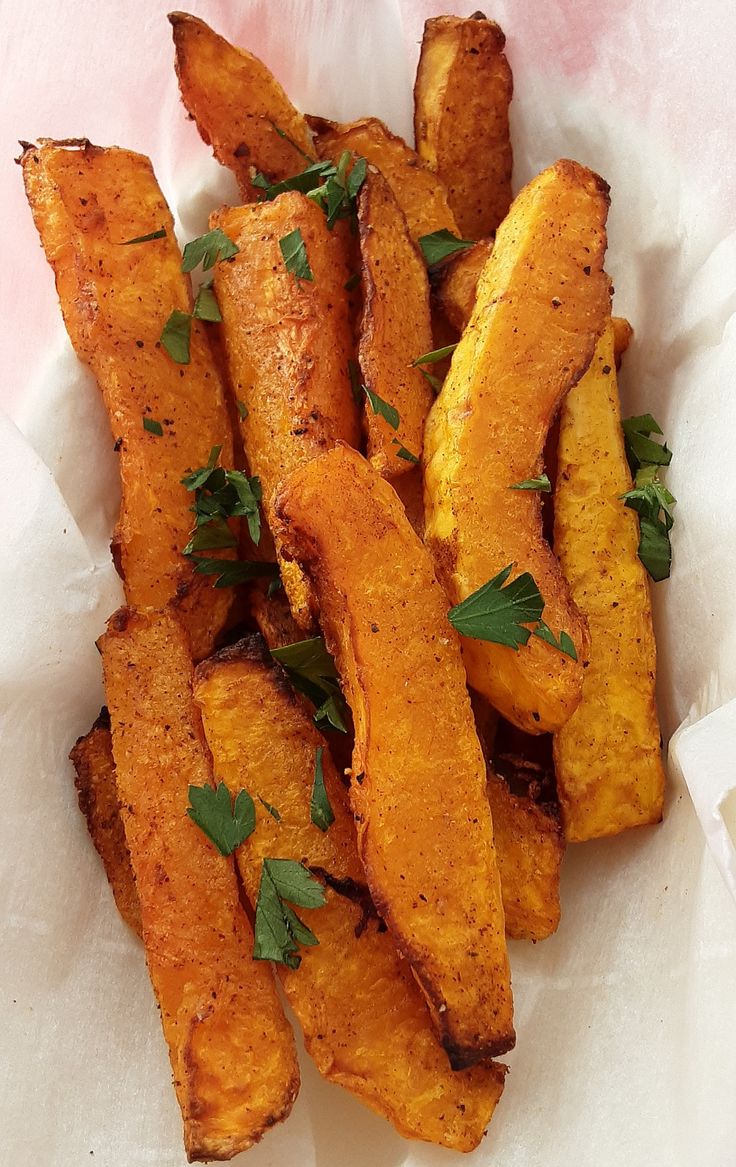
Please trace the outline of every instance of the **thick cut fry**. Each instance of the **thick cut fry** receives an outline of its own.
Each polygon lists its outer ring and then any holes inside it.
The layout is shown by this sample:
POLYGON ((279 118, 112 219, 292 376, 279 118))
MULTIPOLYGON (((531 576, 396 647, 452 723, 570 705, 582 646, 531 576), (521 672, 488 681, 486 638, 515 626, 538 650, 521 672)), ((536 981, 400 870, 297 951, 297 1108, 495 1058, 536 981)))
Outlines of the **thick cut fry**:
POLYGON ((282 180, 302 171, 314 155, 310 131, 304 118, 293 105, 282 87, 264 63, 247 50, 236 48, 197 17, 179 12, 170 14, 176 54, 176 70, 183 104, 194 120, 204 143, 211 145, 216 159, 236 175, 244 201, 252 201, 257 193, 251 181, 254 171, 261 171, 275 181, 282 180))
POLYGON ((375 469, 385 477, 393 479, 411 470, 421 456, 425 422, 434 396, 431 386, 419 368, 411 365, 415 358, 432 350, 433 344, 426 266, 409 234, 405 217, 382 174, 372 168, 361 189, 358 206, 364 299, 359 348, 359 359, 363 383, 367 391, 392 407, 398 416, 386 417, 379 403, 368 396, 365 404, 368 456, 375 469))
POLYGON ((429 417, 425 438, 425 477, 426 537, 450 600, 456 605, 513 563, 512 578, 530 571, 545 603, 543 619, 557 638, 563 630, 573 639, 577 661, 534 636, 518 649, 465 637, 463 649, 469 680, 508 719, 532 734, 557 729, 568 719, 580 700, 588 641, 585 620, 575 608, 559 566, 542 535, 540 493, 509 488, 540 473, 546 435, 561 399, 587 368, 609 312, 610 286, 603 269, 608 189, 595 174, 573 162, 561 161, 542 173, 521 192, 497 234, 493 251, 482 273, 474 312, 453 356, 451 369, 429 417))
POLYGON ((219 653, 197 669, 195 688, 216 770, 232 790, 245 788, 279 808, 279 821, 259 809, 256 829, 236 855, 246 894, 255 905, 263 858, 298 859, 326 883, 326 906, 304 913, 304 920, 318 938, 319 945, 301 949, 301 966, 296 970, 277 965, 289 1003, 301 1023, 307 1048, 323 1076, 342 1085, 391 1121, 402 1134, 466 1151, 476 1147, 502 1090, 504 1068, 495 1064, 453 1072, 434 1033, 426 1004, 409 968, 375 914, 358 857, 354 827, 346 792, 330 759, 324 741, 256 636, 219 653), (314 776, 316 752, 321 746, 325 788, 335 819, 326 831, 319 830, 310 817, 310 795, 314 776))
MULTIPOLYGON (((221 311, 230 379, 235 393, 248 409, 240 427, 251 472, 260 477, 266 514, 271 520, 273 492, 292 470, 341 440, 357 446, 361 438, 358 408, 351 391, 348 363, 352 352, 352 336, 344 287, 348 274, 340 236, 329 231, 324 213, 300 193, 289 192, 270 202, 225 210, 212 219, 241 249, 231 262, 217 266, 215 288, 221 311), (287 269, 278 241, 298 230, 301 234, 313 279, 299 279, 287 269)), ((308 594, 302 577, 292 564, 282 563, 282 574, 296 620, 306 628, 311 622, 308 594)))
POLYGON ((309 124, 316 134, 316 144, 319 155, 337 162, 343 152, 347 150, 365 158, 383 174, 406 218, 411 236, 416 241, 422 236, 446 228, 457 235, 457 224, 448 204, 446 191, 440 179, 422 163, 415 152, 399 136, 395 135, 377 118, 366 118, 342 125, 319 118, 308 118, 309 124))
POLYGON ((172 615, 119 610, 100 641, 111 722, 117 782, 126 835, 140 901, 146 956, 170 1053, 176 1092, 182 1110, 186 1151, 190 1159, 227 1159, 256 1142, 267 1128, 288 1115, 300 1083, 293 1036, 282 1010, 268 964, 252 960, 253 933, 240 903, 234 867, 186 815, 188 786, 211 783, 212 771, 199 713, 192 698, 192 668, 185 633, 172 615))
POLYGON ((503 51, 506 39, 498 24, 479 13, 467 18, 446 15, 426 20, 414 91, 416 147, 419 155, 443 181, 461 236, 477 240, 495 231, 507 212, 511 201, 512 150, 509 133, 509 106, 513 91, 512 73, 503 51))
POLYGON ((304 568, 317 595, 323 632, 336 661, 356 728, 351 799, 358 826, 358 846, 371 893, 400 950, 409 960, 429 1002, 440 1037, 456 1068, 505 1051, 513 1045, 512 1003, 499 883, 485 785, 485 765, 473 722, 457 636, 447 621, 447 601, 435 578, 430 557, 412 529, 397 495, 360 455, 342 445, 296 471, 282 487, 274 506, 284 547, 304 568))
POLYGON ((470 318, 475 304, 478 280, 491 254, 494 240, 490 238, 481 240, 472 247, 458 253, 445 263, 432 278, 432 297, 435 304, 458 333, 462 333, 470 318))
POLYGON ((161 332, 172 310, 192 311, 189 277, 183 275, 171 216, 146 157, 124 150, 94 147, 87 142, 47 143, 26 148, 22 160, 27 195, 46 255, 53 268, 65 323, 75 350, 97 376, 119 454, 122 490, 121 510, 113 545, 124 582, 127 601, 134 606, 159 608, 176 596, 197 658, 208 654, 226 618, 231 599, 229 589, 214 589, 211 577, 194 574, 193 564, 180 554, 192 530, 191 496, 180 482, 187 470, 206 464, 212 446, 220 445, 222 465, 232 465, 232 438, 221 384, 201 321, 191 321, 190 363, 177 365, 160 344, 161 332), (162 229, 165 237, 125 246, 126 241, 162 229), (144 430, 143 419, 160 423, 162 436, 144 430))
POLYGON ((602 337, 590 370, 566 399, 561 415, 555 510, 554 545, 575 600, 588 619, 591 638, 590 663, 585 675, 582 702, 568 723, 555 735, 554 752, 559 793, 567 839, 574 842, 614 834, 628 828, 661 821, 665 781, 655 697, 656 654, 648 579, 637 553, 639 536, 637 517, 618 497, 632 487, 624 447, 614 365, 613 329, 609 327, 602 337))
POLYGON ((140 906, 123 825, 116 784, 109 716, 104 708, 98 719, 88 733, 77 741, 70 754, 76 773, 75 781, 80 809, 85 818, 92 841, 101 859, 120 915, 133 931, 140 937, 142 933, 140 906))

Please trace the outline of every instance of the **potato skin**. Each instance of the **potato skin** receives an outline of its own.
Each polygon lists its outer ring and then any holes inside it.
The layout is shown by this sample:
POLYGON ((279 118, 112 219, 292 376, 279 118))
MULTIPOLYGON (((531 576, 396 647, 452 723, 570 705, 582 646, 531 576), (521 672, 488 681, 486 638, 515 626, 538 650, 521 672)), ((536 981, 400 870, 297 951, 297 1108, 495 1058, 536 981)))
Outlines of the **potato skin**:
POLYGON ((414 90, 416 147, 420 158, 441 178, 447 190, 448 200, 462 238, 478 240, 496 230, 508 211, 511 201, 512 151, 509 132, 509 106, 514 88, 511 70, 503 51, 506 38, 498 25, 479 14, 467 18, 445 15, 426 20, 414 90))
POLYGON ((183 1118, 186 1151, 190 1160, 227 1159, 258 1141, 267 1128, 288 1115, 299 1087, 299 1077, 293 1035, 285 1018, 268 965, 252 960, 253 932, 240 903, 234 867, 187 816, 188 786, 212 782, 212 769, 198 711, 192 699, 192 666, 185 632, 173 615, 122 609, 113 616, 100 642, 111 723, 116 775, 126 837, 139 896, 146 956, 171 1060, 175 1087, 183 1118))
POLYGON ((585 621, 575 607, 557 561, 542 536, 539 492, 511 490, 511 485, 540 473, 546 435, 561 399, 587 368, 609 311, 610 284, 603 270, 608 189, 601 179, 576 163, 562 160, 538 176, 520 193, 498 232, 491 255, 482 272, 474 312, 453 356, 450 371, 431 411, 425 434, 425 482, 426 538, 451 603, 457 604, 513 562, 512 578, 529 570, 545 600, 544 619, 556 636, 566 630, 576 646, 577 662, 533 636, 520 650, 464 637, 463 650, 469 680, 508 720, 531 733, 549 732, 563 725, 580 701, 588 640, 585 621))
MULTIPOLYGON (((301 194, 289 191, 270 202, 223 210, 211 219, 241 248, 232 261, 217 266, 215 289, 223 320, 222 327, 230 379, 235 394, 247 406, 247 416, 239 423, 250 471, 261 478, 265 514, 271 523, 273 494, 282 480, 295 468, 341 440, 357 446, 360 442, 360 417, 351 390, 348 366, 353 344, 345 284, 349 277, 341 234, 329 230, 323 212, 301 194), (299 280, 286 269, 278 240, 297 229, 301 230, 314 281, 299 280)), ((282 564, 282 574, 295 619, 306 629, 311 625, 310 600, 302 578, 292 564, 282 564)))
POLYGON ((302 962, 298 970, 277 966, 289 1003, 301 1023, 306 1047, 323 1075, 349 1090, 388 1119, 405 1137, 418 1138, 466 1152, 476 1147, 503 1088, 504 1067, 492 1064, 453 1072, 435 1035, 425 1001, 407 963, 400 958, 390 934, 381 926, 370 899, 359 857, 347 793, 325 748, 323 756, 324 779, 335 820, 325 833, 312 824, 309 808, 316 750, 326 743, 256 635, 220 652, 198 667, 194 688, 217 771, 233 790, 245 788, 277 806, 281 817, 278 823, 258 804, 258 828, 235 854, 246 894, 255 905, 263 857, 299 859, 327 884, 327 905, 302 914, 320 941, 317 947, 301 949, 302 962))
POLYGON ((75 769, 75 783, 80 809, 85 818, 92 841, 100 857, 119 912, 124 921, 142 939, 141 911, 122 820, 116 784, 109 715, 105 707, 88 733, 78 739, 69 755, 75 769))
POLYGON ((416 242, 421 236, 443 229, 458 233, 456 222, 448 203, 446 190, 438 177, 421 162, 418 156, 403 139, 393 133, 377 118, 364 118, 352 123, 338 124, 325 119, 310 117, 307 121, 316 135, 315 144, 320 157, 337 161, 342 153, 347 150, 364 157, 383 174, 406 218, 411 236, 416 242))
POLYGON ((475 304, 478 280, 492 252, 494 237, 478 241, 474 246, 451 257, 432 278, 432 298, 434 303, 457 333, 462 333, 470 318, 475 304))
POLYGON ((398 410, 399 423, 396 429, 365 400, 364 415, 369 459, 378 472, 391 480, 409 472, 416 464, 397 455, 401 447, 421 459, 425 421, 434 397, 431 386, 418 368, 411 367, 414 358, 432 350, 433 344, 426 265, 410 236, 405 217, 382 174, 371 167, 359 195, 358 212, 364 300, 360 331, 359 362, 364 385, 398 410))
POLYGON ((590 663, 585 675, 582 701, 568 723, 555 735, 554 752, 560 800, 567 839, 576 842, 618 833, 632 827, 661 821, 665 781, 655 695, 656 655, 648 577, 638 557, 639 530, 636 515, 618 497, 632 487, 625 453, 615 372, 613 327, 609 325, 601 339, 589 371, 568 396, 561 411, 555 508, 554 547, 576 603, 587 618, 591 635, 590 663))
POLYGON ((356 728, 351 802, 358 826, 358 848, 374 903, 393 934, 399 951, 408 958, 429 1002, 437 1030, 455 1068, 504 1052, 513 1046, 512 1002, 500 891, 485 784, 485 765, 473 722, 457 636, 447 621, 447 601, 435 578, 430 559, 390 485, 355 451, 339 446, 295 472, 282 486, 274 508, 283 545, 305 570, 318 598, 322 631, 336 660, 356 728))
POLYGON ((190 364, 176 364, 159 343, 163 327, 172 310, 192 311, 190 280, 183 274, 172 219, 147 158, 123 149, 96 147, 87 142, 63 143, 44 141, 39 147, 29 146, 21 158, 27 195, 44 250, 54 271, 65 324, 75 351, 97 377, 119 454, 122 492, 120 515, 113 542, 116 561, 123 578, 127 603, 157 609, 176 597, 197 658, 208 654, 225 622, 232 597, 229 589, 214 589, 212 578, 194 574, 192 563, 180 554, 192 530, 191 495, 180 482, 187 470, 206 464, 212 446, 221 445, 221 464, 232 466, 232 439, 221 381, 214 363, 203 323, 192 320, 190 364), (127 247, 124 242, 164 226, 166 237, 127 247), (143 416, 159 421, 165 430, 162 438, 143 430, 143 416))
POLYGON ((282 180, 302 171, 314 153, 310 131, 304 118, 293 105, 282 87, 264 63, 245 49, 236 48, 197 17, 181 12, 170 13, 175 49, 175 65, 183 104, 193 119, 204 142, 210 145, 217 160, 232 171, 237 178, 244 201, 253 201, 257 193, 251 182, 251 169, 260 170, 274 180, 282 180), (287 135, 288 139, 277 133, 276 126, 287 135))

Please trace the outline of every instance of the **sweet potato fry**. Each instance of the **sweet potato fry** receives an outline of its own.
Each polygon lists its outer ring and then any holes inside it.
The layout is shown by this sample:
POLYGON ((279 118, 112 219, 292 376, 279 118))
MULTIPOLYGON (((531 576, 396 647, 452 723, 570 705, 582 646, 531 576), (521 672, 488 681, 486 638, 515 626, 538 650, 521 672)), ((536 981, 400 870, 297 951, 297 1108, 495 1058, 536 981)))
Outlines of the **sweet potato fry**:
POLYGON ((481 274, 475 310, 452 358, 451 370, 430 413, 425 436, 425 479, 426 537, 451 603, 459 603, 513 564, 512 578, 529 571, 545 603, 543 619, 557 638, 565 631, 573 642, 576 660, 534 635, 520 648, 464 637, 463 651, 471 685, 485 695, 504 717, 531 733, 550 731, 565 723, 580 701, 588 641, 585 621, 572 602, 560 567, 542 536, 540 492, 510 488, 539 474, 547 431, 563 396, 587 368, 609 312, 610 287, 603 269, 608 189, 596 175, 574 162, 560 161, 533 180, 519 195, 498 232, 491 256, 481 274))
POLYGON ((412 367, 413 359, 433 349, 427 268, 409 234, 406 219, 381 172, 370 169, 359 195, 358 207, 364 300, 359 347, 359 360, 363 382, 368 394, 365 404, 368 456, 376 471, 392 480, 411 470, 421 456, 425 421, 435 394, 419 367, 412 367))
POLYGON ((635 826, 661 821, 665 780, 655 697, 656 652, 647 572, 638 557, 639 532, 636 516, 619 497, 632 487, 621 428, 615 369, 613 327, 606 328, 588 372, 566 399, 561 413, 555 509, 554 546, 576 603, 588 619, 591 637, 590 664, 585 674, 582 702, 567 724, 556 733, 553 752, 567 840, 578 841, 614 834, 635 826))
POLYGON ((119 454, 122 490, 121 511, 113 542, 130 605, 158 608, 177 596, 196 658, 207 654, 225 621, 231 600, 229 589, 214 589, 211 577, 194 574, 192 563, 180 555, 192 531, 191 496, 180 482, 187 470, 206 464, 212 446, 221 445, 223 465, 232 465, 232 439, 221 385, 202 322, 192 320, 189 364, 177 364, 162 347, 159 336, 172 310, 192 311, 190 280, 183 274, 171 216, 146 157, 124 150, 99 148, 86 142, 47 142, 25 149, 22 160, 27 195, 46 255, 54 271, 65 324, 78 356, 89 365, 98 380, 119 454), (127 241, 163 229, 166 236, 126 246, 127 241), (144 430, 143 419, 159 423, 163 435, 144 430))
POLYGON ((292 104, 282 87, 264 63, 245 49, 236 48, 197 17, 175 11, 168 16, 173 28, 176 69, 183 104, 194 120, 204 142, 210 145, 217 160, 236 175, 244 201, 252 201, 257 193, 251 182, 254 171, 261 171, 275 181, 282 180, 302 171, 314 156, 310 131, 305 120, 292 104))
POLYGON ((445 15, 426 20, 414 91, 416 148, 419 155, 442 180, 447 190, 448 200, 463 239, 480 239, 496 230, 511 204, 512 151, 509 133, 509 107, 513 90, 512 73, 504 53, 505 37, 499 26, 479 13, 467 18, 445 15))
POLYGON ((513 1046, 512 1004, 500 892, 485 785, 485 768, 471 713, 457 637, 447 620, 447 602, 433 572, 429 555, 411 527, 397 495, 357 452, 341 445, 295 472, 282 486, 274 508, 284 549, 301 564, 317 594, 323 633, 336 661, 356 728, 351 800, 358 827, 358 846, 372 898, 425 992, 441 1039, 456 1068, 504 1052, 513 1046))
POLYGON ((457 333, 462 333, 470 318, 475 304, 478 281, 493 248, 493 238, 479 240, 474 246, 451 257, 432 277, 432 300, 453 327, 457 333))
POLYGON ((316 911, 304 911, 304 919, 318 938, 318 945, 302 949, 299 970, 277 965, 289 1003, 301 1023, 307 1049, 323 1075, 343 1086, 391 1121, 402 1134, 466 1151, 476 1146, 502 1091, 504 1068, 494 1064, 453 1072, 433 1030, 427 1006, 406 962, 401 960, 391 937, 378 920, 364 881, 346 791, 326 751, 322 755, 324 784, 335 821, 323 832, 310 818, 310 800, 317 750, 326 743, 255 635, 217 654, 197 669, 195 691, 217 772, 233 791, 244 788, 278 808, 280 820, 259 810, 256 830, 235 854, 247 895, 255 905, 264 857, 300 860, 326 883, 327 904, 316 911))
POLYGON ((392 133, 378 118, 366 118, 342 125, 319 118, 310 117, 307 121, 316 134, 316 147, 320 157, 338 161, 342 153, 347 150, 365 158, 383 174, 406 218, 411 236, 415 241, 422 236, 446 228, 457 235, 457 225, 447 200, 447 193, 440 179, 428 169, 403 139, 392 133))
POLYGON ((109 716, 107 710, 102 709, 100 716, 86 735, 78 739, 70 754, 76 773, 75 783, 80 809, 85 818, 92 841, 101 859, 120 915, 133 931, 141 938, 142 932, 140 906, 123 825, 116 784, 109 716))
MULTIPOLYGON (((352 337, 344 285, 349 278, 340 237, 329 230, 323 211, 298 192, 288 192, 269 202, 225 210, 213 218, 212 225, 219 225, 241 249, 231 262, 217 266, 215 288, 221 312, 229 372, 233 388, 248 410, 240 426, 251 472, 261 478, 265 511, 271 521, 273 491, 292 470, 340 440, 358 446, 361 437, 358 408, 351 391, 348 363, 352 352, 352 337), (299 279, 287 269, 278 241, 300 230, 313 279, 299 279)), ((282 562, 282 574, 296 620, 307 629, 311 621, 309 597, 300 574, 294 565, 282 562)))
POLYGON ((183 1116, 186 1152, 191 1159, 227 1159, 256 1142, 268 1127, 288 1115, 300 1083, 293 1036, 283 1013, 268 965, 252 960, 253 932, 240 903, 234 867, 186 815, 188 784, 201 786, 212 781, 211 765, 198 711, 192 698, 192 667, 185 632, 173 616, 122 609, 113 616, 100 642, 110 714, 117 783, 126 835, 140 901, 144 946, 170 1055, 176 1091, 183 1116))

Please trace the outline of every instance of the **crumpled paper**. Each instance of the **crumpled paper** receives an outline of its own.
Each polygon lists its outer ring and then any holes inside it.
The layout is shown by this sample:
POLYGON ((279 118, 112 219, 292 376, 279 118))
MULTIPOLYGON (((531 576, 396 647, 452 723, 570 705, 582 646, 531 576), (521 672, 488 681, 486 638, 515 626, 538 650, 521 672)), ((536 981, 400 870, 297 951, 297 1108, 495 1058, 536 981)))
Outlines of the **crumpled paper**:
MULTIPOLYGON (((655 413, 675 453, 667 482, 678 499, 672 579, 655 590, 663 728, 672 738, 667 813, 663 827, 569 849, 563 872, 563 920, 556 936, 539 945, 511 944, 518 1038, 505 1094, 486 1140, 466 1162, 514 1167, 730 1167, 736 1163, 736 912, 726 886, 736 895, 736 652, 733 436, 736 431, 736 276, 736 154, 730 150, 725 118, 732 105, 732 63, 721 48, 736 43, 736 16, 725 0, 708 0, 695 11, 683 0, 629 0, 607 7, 581 0, 498 0, 491 13, 506 29, 516 88, 513 110, 516 187, 561 155, 597 168, 613 187, 608 266, 616 286, 616 311, 631 318, 637 332, 621 375, 625 411, 655 413)), ((0 1162, 15 1167, 182 1167, 185 1161, 167 1057, 140 947, 120 920, 75 802, 68 749, 89 726, 103 700, 95 641, 122 594, 107 548, 117 505, 116 467, 107 423, 93 382, 71 352, 7 143, 16 138, 83 136, 148 152, 185 238, 202 230, 211 207, 236 198, 231 178, 215 164, 179 105, 165 5, 158 0, 103 5, 39 2, 8 11, 0 81, 3 152, 0 191, 6 229, 1 348, 6 416, 0 417, 0 709, 3 813, 0 817, 0 1162)), ((290 0, 279 4, 202 1, 192 7, 227 36, 263 55, 303 109, 344 119, 374 112, 404 134, 411 133, 411 83, 423 18, 444 8, 437 2, 290 0)), ((260 1167, 431 1167, 453 1162, 452 1153, 404 1141, 346 1093, 322 1081, 304 1057, 302 1090, 290 1119, 237 1161, 260 1167)), ((447 5, 463 15, 474 5, 447 5)))

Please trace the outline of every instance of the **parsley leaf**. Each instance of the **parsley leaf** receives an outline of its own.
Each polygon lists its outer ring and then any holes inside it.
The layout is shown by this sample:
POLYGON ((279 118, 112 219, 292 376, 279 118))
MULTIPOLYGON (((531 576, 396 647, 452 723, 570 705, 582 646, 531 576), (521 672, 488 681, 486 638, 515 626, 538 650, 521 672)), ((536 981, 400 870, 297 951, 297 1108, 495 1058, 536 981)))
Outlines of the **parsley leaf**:
POLYGON ((296 191, 307 194, 323 183, 325 178, 335 173, 334 164, 327 160, 312 163, 301 172, 288 178, 272 184, 262 174, 258 173, 253 180, 253 184, 264 191, 263 199, 270 201, 287 191, 296 191))
POLYGON ((672 554, 669 530, 663 521, 640 516, 640 538, 638 550, 638 556, 652 579, 656 582, 660 582, 670 577, 672 554))
POLYGON ((307 697, 316 708, 314 721, 319 729, 333 728, 346 733, 345 719, 346 704, 340 689, 334 660, 327 650, 323 638, 318 636, 271 650, 271 655, 284 669, 293 687, 307 697))
POLYGON ((439 362, 452 353, 457 347, 457 342, 424 354, 411 362, 411 367, 416 367, 425 364, 431 364, 439 362))
POLYGON ((182 364, 190 364, 190 354, 191 318, 189 313, 176 309, 170 315, 165 324, 160 337, 160 341, 171 358, 176 362, 182 364))
POLYGON ((541 619, 538 625, 533 631, 533 634, 559 651, 569 656, 576 662, 578 658, 576 649, 574 643, 568 633, 563 630, 560 634, 559 639, 555 638, 554 633, 541 619))
POLYGON ((276 961, 294 969, 298 968, 301 961, 298 951, 298 945, 315 946, 319 941, 289 905, 313 908, 323 907, 326 901, 324 888, 303 865, 293 860, 264 858, 262 866, 255 915, 255 942, 253 952, 254 959, 276 961))
POLYGON ((308 154, 282 129, 271 119, 266 119, 278 135, 292 146, 307 162, 311 163, 315 160, 308 154))
POLYGON ((258 795, 259 800, 266 810, 276 822, 281 822, 281 815, 277 808, 265 800, 262 796, 258 795))
POLYGON ((644 465, 670 465, 672 453, 666 446, 652 440, 651 433, 662 435, 662 430, 650 413, 625 419, 622 423, 624 433, 627 458, 633 475, 644 465))
POLYGON ((355 200, 367 174, 367 163, 365 158, 360 157, 356 158, 348 175, 348 170, 352 156, 349 151, 343 151, 336 166, 324 172, 325 181, 308 192, 307 197, 321 206, 327 218, 327 226, 331 229, 338 218, 343 218, 355 214, 355 200))
POLYGON ((279 245, 286 268, 292 274, 298 279, 303 279, 307 281, 313 281, 314 277, 308 260, 305 243, 300 229, 297 228, 279 240, 279 245))
POLYGON ((435 394, 439 394, 443 385, 443 380, 432 374, 420 366, 419 370, 428 383, 429 383, 435 394))
POLYGON ((528 491, 534 491, 536 490, 547 493, 551 492, 551 483, 548 475, 545 473, 535 478, 527 479, 511 485, 508 489, 528 491))
POLYGON ((142 421, 144 430, 159 437, 163 436, 163 428, 160 422, 147 416, 143 416, 142 421))
POLYGON ((124 241, 122 245, 125 246, 142 243, 165 237, 167 234, 166 228, 161 228, 150 233, 135 237, 124 241))
POLYGON ((545 604, 530 572, 523 573, 504 587, 514 565, 510 564, 496 576, 449 611, 448 618, 455 629, 463 635, 508 646, 517 649, 528 642, 532 631, 523 625, 539 621, 545 604))
POLYGON ((335 817, 327 793, 324 782, 323 761, 324 747, 320 746, 316 751, 314 776, 310 802, 310 814, 311 820, 322 832, 326 832, 333 822, 335 817))
POLYGON ((428 267, 436 267, 452 254, 474 246, 474 241, 460 239, 447 229, 443 229, 420 237, 418 243, 428 267))
POLYGON ((201 263, 204 271, 211 269, 219 261, 229 259, 239 253, 239 247, 218 227, 193 240, 186 244, 184 249, 181 270, 186 273, 190 272, 201 263))
POLYGON ((217 300, 210 281, 201 285, 196 298, 192 315, 196 318, 209 322, 221 322, 222 318, 217 300))
POLYGON ((243 561, 224 559, 209 558, 201 556, 191 555, 191 560, 194 565, 194 571, 198 574, 219 576, 213 586, 220 588, 235 586, 256 578, 271 577, 275 579, 278 575, 278 564, 259 561, 243 561))
POLYGON ((183 554, 189 555, 196 551, 236 545, 237 541, 229 530, 226 520, 233 517, 245 517, 252 541, 257 545, 260 538, 260 513, 261 487, 258 477, 249 478, 241 471, 225 469, 217 466, 220 450, 219 446, 213 448, 206 466, 188 474, 181 480, 186 489, 195 493, 194 505, 191 509, 195 516, 195 528, 183 554))
POLYGON ((255 807, 252 799, 246 790, 240 790, 233 805, 230 792, 224 782, 220 782, 216 789, 207 783, 201 787, 190 785, 188 791, 190 805, 187 809, 187 814, 224 856, 229 856, 255 829, 255 807))
POLYGON ((400 422, 400 416, 398 410, 392 405, 381 398, 373 391, 363 384, 362 388, 366 395, 374 414, 380 414, 395 431, 398 427, 400 422))
POLYGON ((414 464, 419 464, 420 459, 412 453, 397 440, 399 439, 393 438, 392 443, 400 446, 396 453, 396 456, 404 460, 414 464))
POLYGON ((248 409, 244 402, 239 399, 236 399, 236 404, 238 415, 241 421, 246 419, 248 416, 248 409))

